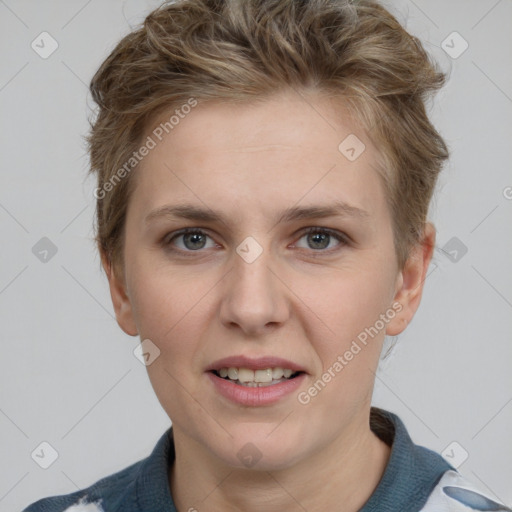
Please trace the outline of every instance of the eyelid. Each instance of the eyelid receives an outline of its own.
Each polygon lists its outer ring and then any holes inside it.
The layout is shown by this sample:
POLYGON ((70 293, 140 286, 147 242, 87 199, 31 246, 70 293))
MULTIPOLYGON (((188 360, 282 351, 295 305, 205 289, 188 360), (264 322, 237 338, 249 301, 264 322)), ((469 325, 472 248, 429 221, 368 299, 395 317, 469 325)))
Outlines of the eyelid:
POLYGON ((334 229, 321 226, 312 226, 314 227, 309 227, 302 231, 301 232, 301 237, 309 233, 324 232, 346 243, 348 243, 350 239, 345 233, 334 229))
MULTIPOLYGON (((164 235, 160 242, 164 247, 171 246, 171 242, 176 239, 187 234, 202 234, 208 237, 213 240, 213 238, 206 229, 197 227, 188 227, 179 230, 168 233, 164 235)), ((184 251, 180 249, 176 249, 177 251, 193 253, 191 252, 201 252, 199 251, 184 251)))

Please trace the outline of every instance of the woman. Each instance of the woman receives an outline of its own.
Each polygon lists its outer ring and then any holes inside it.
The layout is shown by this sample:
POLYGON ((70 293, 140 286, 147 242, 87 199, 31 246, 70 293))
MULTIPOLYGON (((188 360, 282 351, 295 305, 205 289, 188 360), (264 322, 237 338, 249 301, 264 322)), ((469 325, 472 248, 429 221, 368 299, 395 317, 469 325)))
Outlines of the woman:
POLYGON ((149 457, 76 493, 40 500, 25 511, 283 511, 420 511, 509 510, 487 498, 436 453, 414 444, 397 415, 370 406, 384 336, 401 334, 417 311, 435 241, 435 227, 427 220, 428 206, 442 165, 449 150, 425 114, 424 102, 445 80, 417 40, 409 35, 389 12, 375 2, 260 0, 229 1, 183 0, 161 6, 147 17, 143 27, 124 37, 93 77, 90 90, 100 109, 89 136, 91 171, 97 175, 97 240, 118 323, 127 334, 141 337, 141 351, 154 391, 172 423, 149 457))

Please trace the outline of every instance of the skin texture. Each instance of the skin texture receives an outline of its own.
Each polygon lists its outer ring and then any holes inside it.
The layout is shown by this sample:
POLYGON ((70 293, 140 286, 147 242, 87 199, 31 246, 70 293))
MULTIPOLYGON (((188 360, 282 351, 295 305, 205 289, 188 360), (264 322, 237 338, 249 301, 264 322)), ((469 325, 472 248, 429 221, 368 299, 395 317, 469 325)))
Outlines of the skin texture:
POLYGON ((178 511, 259 510, 332 510, 357 511, 367 501, 381 478, 389 456, 389 448, 370 431, 368 421, 376 370, 385 334, 396 335, 403 331, 418 307, 435 239, 434 226, 426 224, 424 241, 415 248, 404 268, 399 270, 394 248, 391 217, 376 168, 377 150, 361 128, 346 114, 341 103, 319 96, 304 97, 294 92, 281 93, 258 104, 231 105, 214 102, 200 104, 144 158, 134 177, 137 183, 128 207, 124 253, 124 279, 116 279, 103 255, 118 323, 127 334, 150 340, 160 349, 160 356, 146 368, 156 395, 172 421, 176 448, 176 461, 169 474, 169 483, 178 511), (298 392, 307 390, 347 350, 360 332, 371 326, 397 301, 402 309, 307 405, 300 403, 295 392, 270 406, 242 407, 219 395, 205 373, 206 367, 219 358, 242 354, 253 358, 272 355, 300 364, 308 373, 298 392), (340 200, 368 212, 365 218, 343 216, 278 222, 279 214, 288 207, 330 204, 340 200), (145 223, 145 217, 160 206, 186 203, 224 213, 226 222, 210 222, 164 217, 145 223), (353 132, 367 147, 353 163, 338 150, 338 144, 353 132), (248 264, 235 250, 250 235, 262 248, 261 256, 248 264), (252 468, 245 467, 236 454, 251 442, 262 456, 252 468), (327 228, 348 236, 346 244, 332 237, 320 245, 317 232, 307 235, 305 228, 327 228), (186 227, 200 228, 207 237, 180 236, 173 239, 174 232, 186 227))

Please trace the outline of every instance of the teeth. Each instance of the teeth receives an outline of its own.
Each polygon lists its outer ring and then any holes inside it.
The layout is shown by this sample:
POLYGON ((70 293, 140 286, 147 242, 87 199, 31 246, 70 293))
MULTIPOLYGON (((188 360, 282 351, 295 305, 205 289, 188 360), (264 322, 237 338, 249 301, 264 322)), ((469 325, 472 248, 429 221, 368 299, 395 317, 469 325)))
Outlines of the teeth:
MULTIPOLYGON (((229 367, 227 374, 230 380, 238 380, 238 369, 236 368, 231 367, 230 369, 229 367)), ((222 368, 221 371, 223 370, 222 368)))
POLYGON ((256 370, 254 373, 254 381, 258 383, 267 383, 272 381, 272 369, 268 368, 269 369, 261 370, 256 370))
POLYGON ((282 368, 278 367, 279 368, 274 368, 272 371, 272 375, 273 379, 278 379, 282 378, 284 374, 284 370, 282 368))
POLYGON ((285 369, 281 367, 272 368, 268 368, 260 370, 252 370, 248 368, 240 368, 231 367, 227 368, 222 368, 218 370, 220 377, 229 379, 243 385, 250 387, 259 387, 262 385, 271 385, 286 379, 290 378, 294 371, 290 369, 285 369))
POLYGON ((254 382, 254 380, 255 372, 252 370, 244 368, 239 368, 238 371, 238 380, 241 382, 254 382))

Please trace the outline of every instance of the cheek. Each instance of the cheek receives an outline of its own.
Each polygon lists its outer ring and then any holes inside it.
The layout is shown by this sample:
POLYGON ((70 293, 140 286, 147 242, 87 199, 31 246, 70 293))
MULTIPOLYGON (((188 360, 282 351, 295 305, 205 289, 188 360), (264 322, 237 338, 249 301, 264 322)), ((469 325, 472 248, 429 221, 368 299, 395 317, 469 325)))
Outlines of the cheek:
POLYGON ((317 358, 315 381, 324 378, 332 383, 324 387, 320 382, 316 389, 323 389, 321 402, 332 405, 334 411, 358 406, 370 399, 374 381, 374 373, 378 365, 385 333, 385 325, 379 316, 386 313, 390 307, 392 272, 378 265, 365 265, 358 268, 354 265, 323 276, 310 277, 295 281, 299 288, 293 288, 308 307, 308 320, 303 319, 303 325, 308 325, 310 330, 306 335, 312 346, 317 358))
POLYGON ((151 265, 135 264, 132 269, 131 294, 133 311, 141 337, 150 339, 164 352, 171 348, 179 354, 180 348, 193 347, 192 341, 196 337, 201 326, 198 322, 198 317, 204 320, 206 315, 205 306, 207 302, 207 293, 215 284, 214 280, 196 270, 192 271, 183 267, 171 270, 167 268, 157 269, 151 265))
POLYGON ((187 277, 186 272, 164 269, 147 268, 134 269, 132 276, 136 276, 133 280, 132 304, 140 334, 141 340, 148 339, 157 346, 160 352, 157 358, 146 368, 151 384, 160 403, 170 416, 179 420, 180 412, 190 407, 190 395, 196 396, 198 381, 190 370, 197 367, 195 362, 201 354, 201 340, 205 338, 204 329, 212 321, 210 308, 208 304, 208 291, 216 282, 207 277, 197 278, 187 277))
POLYGON ((294 291, 309 309, 312 317, 318 319, 314 323, 317 327, 317 338, 320 333, 332 341, 328 345, 341 345, 345 344, 358 335, 362 330, 375 324, 381 314, 389 308, 393 281, 391 276, 387 277, 383 274, 384 270, 373 269, 365 268, 346 268, 321 276, 303 276, 294 280, 294 291))

